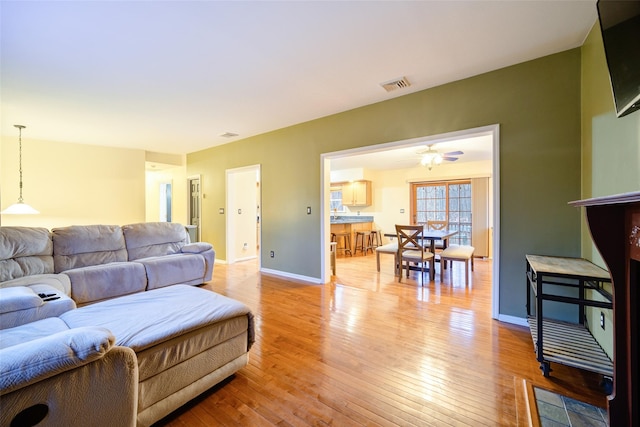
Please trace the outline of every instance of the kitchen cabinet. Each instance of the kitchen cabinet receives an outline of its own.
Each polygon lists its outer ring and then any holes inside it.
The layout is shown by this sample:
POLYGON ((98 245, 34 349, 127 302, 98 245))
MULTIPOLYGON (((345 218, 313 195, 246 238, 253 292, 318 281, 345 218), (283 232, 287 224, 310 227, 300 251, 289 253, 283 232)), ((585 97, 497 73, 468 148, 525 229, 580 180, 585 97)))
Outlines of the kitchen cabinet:
POLYGON ((342 184, 342 204, 345 206, 369 206, 372 204, 371 189, 371 181, 365 180, 360 180, 342 184))

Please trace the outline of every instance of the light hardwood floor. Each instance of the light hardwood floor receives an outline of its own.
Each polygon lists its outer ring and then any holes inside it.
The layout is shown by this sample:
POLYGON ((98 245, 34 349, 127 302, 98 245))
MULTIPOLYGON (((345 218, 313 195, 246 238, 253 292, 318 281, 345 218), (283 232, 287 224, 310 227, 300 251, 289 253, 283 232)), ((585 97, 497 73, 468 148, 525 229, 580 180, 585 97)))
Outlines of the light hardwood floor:
POLYGON ((213 280, 203 287, 245 302, 255 313, 256 341, 250 352, 250 364, 221 385, 205 393, 159 423, 168 426, 374 426, 506 426, 525 425, 526 413, 523 383, 555 391, 604 408, 606 398, 599 386, 599 376, 552 363, 551 378, 544 378, 535 359, 531 337, 527 328, 502 323, 491 319, 491 262, 477 259, 469 287, 464 287, 463 263, 454 263, 453 278, 447 274, 442 284, 437 273, 435 282, 422 284, 418 272, 399 283, 393 272, 391 257, 382 257, 382 272, 376 272, 375 255, 338 258, 338 275, 325 285, 311 285, 260 274, 255 261, 215 266, 213 280))

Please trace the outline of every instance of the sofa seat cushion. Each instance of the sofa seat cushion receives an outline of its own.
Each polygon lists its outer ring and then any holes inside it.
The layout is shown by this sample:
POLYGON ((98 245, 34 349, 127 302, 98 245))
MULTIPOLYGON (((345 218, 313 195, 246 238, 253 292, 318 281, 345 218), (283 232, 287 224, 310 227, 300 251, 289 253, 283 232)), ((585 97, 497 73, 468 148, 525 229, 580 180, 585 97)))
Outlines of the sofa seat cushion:
POLYGON ((115 339, 109 331, 103 328, 87 327, 73 329, 61 328, 58 319, 52 318, 39 321, 37 327, 33 327, 29 324, 10 329, 9 334, 14 336, 12 340, 13 345, 4 347, 4 338, 7 333, 3 331, 3 347, 0 351, 0 392, 4 394, 53 376, 78 366, 84 365, 100 358, 113 347, 115 339), (23 341, 15 344, 15 337, 23 333, 23 341), (49 333, 44 336, 43 332, 48 329, 49 333))
POLYGON ((55 288, 42 284, 35 284, 28 287, 19 286, 4 288, 0 288, 0 329, 4 329, 11 328, 42 319, 50 317, 55 317, 76 307, 75 303, 66 295, 55 288), (46 298, 39 296, 39 294, 48 296, 46 298))
POLYGON ((64 271, 71 281, 72 298, 80 305, 137 292, 143 292, 146 288, 147 282, 145 269, 143 265, 131 262, 116 262, 103 265, 91 266, 64 271))
POLYGON ((104 301, 77 309, 63 314, 59 317, 71 328, 90 325, 104 327, 111 330, 117 338, 117 345, 131 347, 134 351, 139 352, 149 347, 197 329, 209 324, 213 324, 240 315, 249 317, 250 309, 242 303, 214 292, 186 285, 172 286, 104 301))
POLYGON ((116 337, 116 344, 132 348, 137 353, 141 381, 156 374, 223 342, 238 336, 244 336, 244 350, 248 351, 254 339, 253 317, 248 307, 240 302, 210 291, 186 285, 175 285, 138 294, 130 295, 80 308, 59 316, 68 326, 73 328, 87 325, 93 325, 110 329, 116 337))
POLYGON ((172 255, 138 259, 133 262, 143 264, 146 271, 147 279, 147 290, 178 284, 201 284, 205 275, 206 269, 206 265, 205 260, 202 256, 194 254, 176 254, 172 255))

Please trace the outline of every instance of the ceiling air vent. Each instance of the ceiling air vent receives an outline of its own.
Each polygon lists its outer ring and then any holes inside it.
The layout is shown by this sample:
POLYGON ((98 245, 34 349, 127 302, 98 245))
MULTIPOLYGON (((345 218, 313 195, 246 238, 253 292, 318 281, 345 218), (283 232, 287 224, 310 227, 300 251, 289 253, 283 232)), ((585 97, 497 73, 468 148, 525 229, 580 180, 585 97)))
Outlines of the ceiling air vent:
POLYGON ((390 92, 399 89, 405 88, 410 86, 410 84, 406 77, 401 78, 386 82, 379 84, 388 92, 390 92))
POLYGON ((226 132, 219 135, 220 137, 229 138, 236 137, 239 135, 236 133, 230 132, 226 132))

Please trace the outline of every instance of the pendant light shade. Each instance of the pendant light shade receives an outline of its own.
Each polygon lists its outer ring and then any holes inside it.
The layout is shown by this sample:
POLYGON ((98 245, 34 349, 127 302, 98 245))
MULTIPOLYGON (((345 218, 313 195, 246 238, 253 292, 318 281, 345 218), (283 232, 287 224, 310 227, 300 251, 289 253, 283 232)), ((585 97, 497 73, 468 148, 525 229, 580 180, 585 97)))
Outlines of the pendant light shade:
POLYGON ((19 129, 19 195, 18 202, 10 206, 4 210, 0 212, 0 214, 12 214, 16 215, 33 214, 39 214, 39 211, 38 211, 29 205, 23 202, 22 191, 23 186, 22 175, 22 150, 21 133, 25 126, 21 125, 13 125, 19 129))

